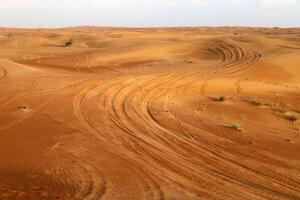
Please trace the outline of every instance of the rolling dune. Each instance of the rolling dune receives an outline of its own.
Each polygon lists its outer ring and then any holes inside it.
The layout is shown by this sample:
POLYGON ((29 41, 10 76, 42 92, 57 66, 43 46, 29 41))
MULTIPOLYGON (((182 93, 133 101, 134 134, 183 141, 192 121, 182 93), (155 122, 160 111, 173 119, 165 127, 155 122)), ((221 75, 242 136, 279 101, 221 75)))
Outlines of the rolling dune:
POLYGON ((300 33, 299 29, 225 27, 139 29, 83 27, 38 30, 22 29, 0 29, 0 138, 0 200, 73 200, 126 199, 130 200, 151 199, 155 200, 238 199, 300 199, 300 33), (69 47, 62 46, 71 36, 76 43, 69 47))

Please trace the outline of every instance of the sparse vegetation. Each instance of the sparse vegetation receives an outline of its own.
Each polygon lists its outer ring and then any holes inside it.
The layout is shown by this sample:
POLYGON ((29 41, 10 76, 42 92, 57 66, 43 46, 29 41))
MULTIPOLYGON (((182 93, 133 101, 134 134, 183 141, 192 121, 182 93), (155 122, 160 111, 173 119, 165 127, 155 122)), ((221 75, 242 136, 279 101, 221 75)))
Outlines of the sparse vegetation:
POLYGON ((272 110, 273 111, 284 114, 282 116, 288 120, 292 122, 300 121, 300 114, 296 112, 289 112, 289 110, 283 106, 278 103, 270 102, 266 102, 260 99, 256 98, 251 98, 246 101, 249 103, 258 106, 264 106, 272 110))
POLYGON ((235 123, 231 123, 230 125, 230 129, 231 128, 236 131, 242 132, 242 127, 240 123, 236 122, 235 123))
POLYGON ((224 102, 226 99, 226 97, 222 95, 223 96, 216 96, 208 97, 214 101, 224 102))
POLYGON ((288 113, 290 114, 286 114, 286 118, 290 121, 294 122, 298 120, 300 120, 300 115, 294 114, 288 113))
POLYGON ((65 42, 65 47, 72 46, 75 42, 73 38, 70 38, 69 40, 65 42))
POLYGON ((286 109, 278 106, 278 107, 271 108, 275 111, 281 113, 285 113, 288 111, 286 109))
POLYGON ((279 104, 277 103, 264 101, 264 100, 256 98, 251 98, 247 100, 248 103, 258 106, 264 106, 269 107, 275 110, 278 109, 280 109, 279 104))
POLYGON ((225 96, 221 96, 217 99, 222 102, 226 100, 226 97, 225 96))
POLYGON ((20 105, 18 108, 20 110, 25 111, 29 108, 25 105, 20 105))
POLYGON ((247 102, 253 105, 258 106, 265 106, 276 112, 283 113, 285 113, 289 111, 283 106, 278 103, 270 102, 266 102, 261 99, 255 98, 251 98, 247 100, 247 102))
POLYGON ((20 62, 28 60, 27 59, 27 57, 25 56, 18 55, 20 56, 15 56, 11 58, 11 61, 16 62, 20 62))
POLYGON ((265 102, 264 105, 265 106, 269 107, 274 110, 275 110, 280 106, 276 103, 272 102, 265 102))
POLYGON ((183 62, 189 63, 187 64, 192 64, 194 62, 191 60, 186 60, 183 62))
POLYGON ((249 103, 254 105, 258 106, 262 105, 262 101, 257 98, 251 98, 247 100, 249 103))

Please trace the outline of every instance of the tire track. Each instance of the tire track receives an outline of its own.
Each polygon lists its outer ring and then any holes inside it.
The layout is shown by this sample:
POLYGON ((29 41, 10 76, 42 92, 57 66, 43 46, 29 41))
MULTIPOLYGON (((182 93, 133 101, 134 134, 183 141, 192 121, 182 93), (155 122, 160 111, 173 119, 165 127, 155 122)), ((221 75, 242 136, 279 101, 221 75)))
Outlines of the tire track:
MULTIPOLYGON (((52 165, 57 166, 66 166, 57 170, 61 173, 53 173, 53 177, 58 177, 62 174, 69 178, 71 183, 77 190, 72 199, 77 200, 118 199, 150 199, 157 200, 172 199, 170 187, 178 189, 185 194, 190 194, 192 199, 295 199, 299 199, 300 191, 299 163, 295 163, 278 155, 270 153, 247 144, 239 143, 223 133, 223 129, 215 126, 212 120, 199 114, 200 99, 191 109, 182 103, 189 97, 185 96, 195 84, 202 82, 205 88, 210 80, 242 72, 252 66, 261 59, 262 55, 254 50, 229 41, 213 40, 206 43, 209 53, 218 57, 217 63, 210 66, 206 71, 198 66, 189 71, 175 73, 155 71, 141 74, 137 72, 123 70, 117 71, 108 69, 100 72, 96 59, 96 52, 92 51, 72 57, 71 63, 74 70, 81 72, 85 71, 84 66, 92 75, 79 82, 65 87, 28 93, 23 94, 2 106, 8 105, 18 99, 35 95, 52 94, 58 95, 66 90, 72 91, 72 103, 74 115, 78 121, 80 126, 79 130, 89 142, 70 143, 59 148, 62 157, 58 162, 67 154, 70 159, 75 160, 72 166, 56 163, 52 165), (100 154, 95 155, 92 150, 100 154), (88 146, 89 150, 83 151, 88 146)), ((140 62, 130 59, 122 65, 134 65, 140 62)), ((202 96, 206 90, 201 88, 202 96)), ((61 179, 62 183, 68 181, 61 179)), ((10 127, 1 128, 5 130, 10 127)))
MULTIPOLYGON (((282 199, 298 199, 294 194, 299 194, 299 180, 293 179, 275 171, 270 171, 270 166, 265 164, 267 159, 288 169, 284 162, 274 159, 274 155, 268 155, 261 151, 258 154, 260 158, 245 162, 239 161, 239 155, 234 155, 214 141, 207 140, 200 140, 203 134, 216 135, 225 142, 233 143, 228 138, 224 138, 213 129, 195 127, 188 123, 181 120, 169 98, 177 98, 189 85, 202 78, 209 80, 218 76, 223 76, 239 72, 251 66, 261 58, 260 54, 252 50, 245 50, 238 46, 226 44, 215 50, 221 57, 221 62, 216 69, 212 70, 206 75, 202 72, 199 74, 195 73, 179 74, 172 75, 140 77, 134 81, 126 79, 123 83, 110 86, 104 93, 98 94, 99 98, 98 104, 105 109, 106 118, 112 122, 119 131, 110 137, 118 144, 123 146, 131 155, 135 155, 141 164, 145 163, 158 174, 163 171, 173 175, 164 177, 165 181, 176 184, 197 195, 210 197, 210 199, 219 198, 233 187, 238 189, 226 198, 231 198, 243 195, 245 199, 259 198, 264 199, 274 199, 278 197, 282 199), (169 115, 170 120, 179 126, 181 131, 177 133, 163 126, 151 111, 155 102, 164 102, 163 111, 169 115), (266 187, 258 182, 264 182, 271 187, 266 187), (222 172, 237 172, 232 174, 222 172), (216 178, 220 184, 215 184, 216 178), (146 158, 139 158, 142 154, 146 158), (192 160, 186 158, 193 156, 192 160), (225 168, 220 168, 219 163, 225 168), (225 183, 230 185, 224 187, 225 183), (165 151, 165 155, 160 154, 165 151), (269 168, 268 172, 264 168, 269 168), (194 181, 192 185, 190 180, 194 181)), ((249 155, 255 150, 242 147, 238 150, 249 155)), ((89 126, 93 127, 93 118, 86 116, 85 121, 89 121, 89 126)))

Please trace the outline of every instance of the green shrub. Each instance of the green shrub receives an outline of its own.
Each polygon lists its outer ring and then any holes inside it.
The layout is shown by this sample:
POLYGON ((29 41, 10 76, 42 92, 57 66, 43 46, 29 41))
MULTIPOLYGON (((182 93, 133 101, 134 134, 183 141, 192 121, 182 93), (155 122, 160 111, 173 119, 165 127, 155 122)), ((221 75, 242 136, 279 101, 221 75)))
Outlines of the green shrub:
POLYGON ((221 102, 222 102, 226 100, 226 97, 225 96, 221 96, 217 99, 221 102))
POLYGON ((65 47, 67 47, 73 45, 75 42, 73 38, 71 38, 66 42, 65 43, 65 47))
POLYGON ((18 108, 20 110, 24 111, 28 110, 28 109, 27 105, 21 104, 23 105, 19 105, 18 108))
POLYGON ((300 119, 300 116, 298 116, 294 114, 287 114, 286 117, 288 120, 294 122, 300 119))
POLYGON ((225 96, 210 96, 211 97, 208 97, 214 101, 223 102, 227 99, 226 98, 225 96))
POLYGON ((231 128, 237 131, 242 132, 241 124, 239 123, 232 123, 230 126, 231 128))
POLYGON ((249 103, 254 105, 259 106, 263 104, 262 101, 256 98, 252 98, 248 99, 248 101, 249 103))

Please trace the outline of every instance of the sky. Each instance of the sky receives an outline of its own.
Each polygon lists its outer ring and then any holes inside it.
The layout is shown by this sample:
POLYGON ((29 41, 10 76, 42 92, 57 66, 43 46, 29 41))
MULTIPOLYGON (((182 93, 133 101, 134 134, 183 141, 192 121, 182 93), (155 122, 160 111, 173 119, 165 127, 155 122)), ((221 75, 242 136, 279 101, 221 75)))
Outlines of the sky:
POLYGON ((49 28, 85 25, 102 26, 135 27, 163 27, 186 26, 249 26, 278 27, 300 27, 300 0, 0 0, 0 27, 22 27, 49 28))

